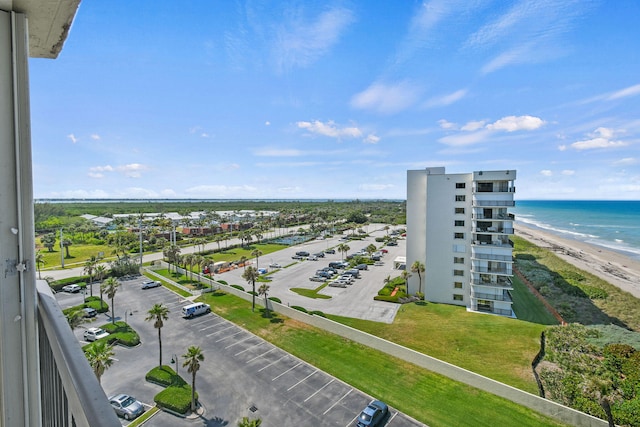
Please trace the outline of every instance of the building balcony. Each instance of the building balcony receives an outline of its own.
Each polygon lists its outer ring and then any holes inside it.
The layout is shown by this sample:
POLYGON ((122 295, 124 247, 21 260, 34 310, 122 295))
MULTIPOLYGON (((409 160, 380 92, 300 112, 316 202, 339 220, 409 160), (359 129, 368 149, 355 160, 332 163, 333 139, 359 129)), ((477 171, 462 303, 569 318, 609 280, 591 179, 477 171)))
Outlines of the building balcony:
POLYGON ((482 246, 489 246, 505 248, 513 248, 514 245, 512 241, 508 239, 505 239, 501 240, 474 240, 471 245, 482 246))
POLYGON ((509 227, 500 227, 492 226, 490 227, 472 227, 472 232, 475 233, 499 234, 507 234, 511 235, 514 234, 514 229, 509 227))
POLYGON ((478 207, 515 207, 515 200, 478 200, 474 199, 471 206, 478 207))
POLYGON ((498 182, 476 182, 472 190, 475 193, 515 193, 516 188, 513 184, 513 182, 505 181, 500 181, 498 182))
POLYGON ((508 317, 515 317, 513 310, 509 309, 501 309, 480 305, 482 304, 472 304, 470 308, 471 311, 476 311, 476 312, 493 314, 508 317))
POLYGON ((472 264, 471 268, 471 272, 476 273, 483 273, 490 274, 505 275, 512 276, 512 272, 511 265, 507 266, 496 266, 492 267, 480 266, 476 266, 472 264))
POLYGON ((484 253, 478 253, 472 250, 471 259, 484 260, 494 261, 509 262, 513 262, 513 256, 511 255, 488 254, 484 253))
POLYGON ((477 220, 494 220, 501 221, 506 220, 511 221, 515 220, 515 215, 509 213, 505 214, 501 213, 488 213, 490 214, 482 213, 473 213, 472 219, 477 220))
POLYGON ((476 292, 472 288, 471 294, 471 298, 478 300, 478 299, 485 300, 494 301, 498 301, 513 302, 511 296, 507 290, 503 290, 502 294, 496 294, 476 292))
POLYGON ((511 278, 506 276, 494 276, 486 275, 488 277, 483 277, 484 275, 474 274, 471 279, 470 286, 481 286, 498 288, 509 289, 513 289, 513 284, 511 278))
POLYGON ((40 369, 41 426, 121 427, 121 424, 106 397, 65 317, 46 282, 37 281, 38 295, 37 301, 40 369))

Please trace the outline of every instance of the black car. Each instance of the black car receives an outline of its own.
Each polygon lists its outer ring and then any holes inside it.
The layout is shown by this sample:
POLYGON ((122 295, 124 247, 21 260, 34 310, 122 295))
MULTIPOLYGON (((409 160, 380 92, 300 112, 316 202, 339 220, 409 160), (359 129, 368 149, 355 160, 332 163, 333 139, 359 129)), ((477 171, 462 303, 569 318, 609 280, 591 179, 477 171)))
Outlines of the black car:
POLYGON ((336 253, 335 249, 328 249, 324 251, 326 254, 334 254, 336 253))
POLYGON ((324 252, 318 252, 320 253, 316 253, 313 255, 319 258, 324 258, 325 256, 324 252))

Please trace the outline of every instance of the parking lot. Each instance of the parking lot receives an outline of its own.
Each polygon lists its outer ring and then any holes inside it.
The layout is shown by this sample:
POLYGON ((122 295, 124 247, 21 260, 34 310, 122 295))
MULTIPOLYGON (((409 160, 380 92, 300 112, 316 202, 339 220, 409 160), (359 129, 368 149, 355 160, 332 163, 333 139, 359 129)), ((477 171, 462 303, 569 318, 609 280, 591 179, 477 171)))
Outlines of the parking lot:
MULTIPOLYGON (((139 332, 142 344, 135 348, 115 347, 116 361, 102 376, 102 385, 107 395, 124 393, 132 395, 145 404, 153 406, 153 398, 162 388, 144 380, 145 373, 158 363, 158 343, 157 332, 152 323, 144 320, 147 311, 156 303, 164 303, 170 310, 170 316, 162 329, 163 345, 163 364, 170 364, 170 360, 180 358, 191 344, 201 348, 205 358, 197 375, 197 390, 205 410, 202 416, 192 419, 183 419, 161 411, 144 425, 155 426, 197 425, 212 426, 235 426, 243 416, 262 418, 264 426, 277 426, 281 427, 305 425, 322 426, 354 426, 356 417, 372 398, 346 384, 216 315, 210 314, 188 320, 181 317, 180 310, 188 301, 163 287, 144 290, 139 286, 143 279, 124 281, 116 296, 115 304, 116 320, 127 318, 128 323, 139 332)), ((391 408, 384 425, 391 427, 423 425, 391 408)), ((59 293, 62 307, 79 303, 82 295, 59 293)), ((111 320, 107 314, 100 314, 96 319, 84 327, 100 325, 111 320)), ((171 365, 190 383, 190 376, 180 363, 171 365)), ((81 342, 84 326, 76 329, 76 335, 81 342)))
MULTIPOLYGON (((327 254, 317 261, 299 260, 291 259, 297 251, 304 250, 312 254, 336 247, 340 242, 338 236, 323 240, 315 240, 260 257, 257 264, 262 269, 273 263, 277 263, 286 268, 279 269, 268 275, 271 278, 269 296, 277 297, 285 304, 301 306, 309 310, 319 310, 326 313, 388 323, 392 323, 400 305, 377 301, 373 299, 384 283, 386 276, 393 278, 400 275, 401 271, 393 269, 393 261, 396 257, 405 255, 405 240, 398 240, 398 246, 383 246, 387 251, 382 260, 384 265, 376 266, 369 266, 367 270, 361 272, 361 277, 345 288, 325 287, 320 294, 328 295, 332 299, 314 299, 302 296, 290 290, 292 288, 302 288, 315 289, 323 283, 309 280, 317 270, 327 266, 330 261, 339 261, 343 258, 341 253, 327 254)), ((375 242, 375 237, 383 237, 387 232, 380 226, 369 226, 370 237, 362 240, 350 240, 345 242, 350 248, 349 253, 353 253, 371 244, 380 249, 383 243, 375 242)), ((243 269, 238 269, 214 276, 219 280, 223 280, 230 284, 237 284, 247 289, 251 286, 242 277, 243 269)))

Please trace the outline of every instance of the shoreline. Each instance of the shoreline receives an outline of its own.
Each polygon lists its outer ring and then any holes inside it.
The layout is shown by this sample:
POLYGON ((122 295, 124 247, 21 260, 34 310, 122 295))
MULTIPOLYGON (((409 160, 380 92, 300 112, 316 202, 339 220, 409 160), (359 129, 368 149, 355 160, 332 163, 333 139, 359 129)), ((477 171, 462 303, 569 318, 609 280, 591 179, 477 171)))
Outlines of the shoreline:
POLYGON ((577 240, 564 238, 547 231, 516 223, 514 224, 515 234, 541 247, 552 251, 561 258, 571 264, 600 278, 640 299, 640 261, 634 259, 621 253, 577 240))

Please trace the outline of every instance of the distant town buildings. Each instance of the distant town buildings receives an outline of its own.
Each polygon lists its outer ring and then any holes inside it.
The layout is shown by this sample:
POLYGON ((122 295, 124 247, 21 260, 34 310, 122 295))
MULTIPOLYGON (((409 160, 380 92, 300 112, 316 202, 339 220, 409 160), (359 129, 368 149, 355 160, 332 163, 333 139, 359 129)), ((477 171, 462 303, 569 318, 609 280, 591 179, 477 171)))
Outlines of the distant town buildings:
POLYGON ((512 286, 512 243, 509 237, 513 232, 514 215, 508 211, 514 204, 516 170, 480 171, 470 173, 446 174, 444 166, 407 171, 407 271, 417 261, 424 265, 425 271, 419 274, 415 271, 409 280, 409 293, 422 292, 428 301, 466 306, 469 311, 490 313, 513 317, 511 290, 512 286))

